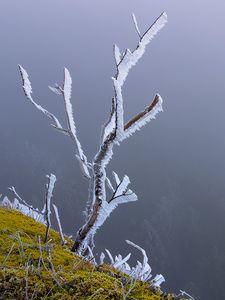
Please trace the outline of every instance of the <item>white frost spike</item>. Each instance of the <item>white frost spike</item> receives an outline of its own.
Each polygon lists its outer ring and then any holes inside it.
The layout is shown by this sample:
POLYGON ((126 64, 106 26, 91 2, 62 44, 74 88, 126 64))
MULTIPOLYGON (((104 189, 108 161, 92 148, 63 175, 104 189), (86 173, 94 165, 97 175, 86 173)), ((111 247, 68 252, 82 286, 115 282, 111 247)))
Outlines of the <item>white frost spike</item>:
POLYGON ((154 279, 151 281, 152 285, 156 288, 159 288, 162 283, 166 281, 165 280, 164 276, 160 274, 161 275, 156 275, 154 279))
POLYGON ((88 256, 89 260, 90 260, 95 264, 96 264, 94 255, 92 250, 90 246, 87 247, 87 248, 89 252, 88 256))
POLYGON ((72 105, 70 99, 71 99, 72 87, 72 79, 69 72, 67 68, 64 68, 64 75, 63 92, 65 107, 65 109, 67 117, 68 126, 70 131, 72 135, 72 139, 75 141, 78 153, 77 157, 80 163, 82 171, 87 178, 90 178, 90 174, 87 165, 87 160, 86 156, 85 156, 80 143, 77 137, 76 132, 76 128, 73 115, 72 105))
POLYGON ((49 228, 51 225, 50 215, 51 213, 50 205, 51 203, 51 199, 53 195, 53 191, 56 180, 56 176, 53 174, 49 175, 51 176, 47 175, 46 176, 48 179, 48 183, 46 185, 46 190, 47 188, 46 195, 46 217, 48 224, 49 222, 49 228))
POLYGON ((117 79, 113 77, 112 78, 114 87, 116 103, 115 117, 116 131, 116 141, 117 143, 121 141, 123 139, 124 133, 124 113, 123 104, 122 89, 121 82, 117 79))
POLYGON ((142 252, 143 256, 143 263, 142 263, 138 261, 137 262, 136 266, 131 268, 128 263, 129 257, 130 259, 130 254, 129 254, 123 259, 121 255, 120 254, 114 257, 116 258, 114 259, 111 253, 107 249, 106 252, 108 253, 111 263, 112 266, 116 268, 120 271, 128 275, 136 280, 147 281, 149 281, 152 286, 156 288, 159 288, 161 284, 165 281, 164 277, 161 275, 156 275, 154 279, 150 281, 152 275, 151 274, 151 268, 149 264, 148 263, 148 258, 147 258, 145 250, 143 249, 139 246, 127 240, 126 242, 130 245, 136 248, 140 251, 142 252))
POLYGON ((113 267, 118 268, 119 268, 124 264, 130 259, 131 253, 129 253, 123 260, 121 255, 118 256, 118 258, 117 263, 116 261, 113 265, 113 267))
POLYGON ((125 195, 128 189, 128 185, 130 184, 130 180, 128 176, 126 174, 124 177, 117 187, 115 194, 114 193, 114 198, 125 195))
POLYGON ((53 206, 54 210, 58 225, 59 229, 60 236, 62 241, 62 245, 65 245, 66 242, 64 237, 61 224, 59 216, 58 209, 56 206, 56 205, 53 204, 53 206))
POLYGON ((102 252, 100 256, 100 264, 104 264, 105 254, 102 252))
POLYGON ((62 129, 62 127, 60 123, 56 117, 51 113, 45 109, 40 105, 35 102, 31 96, 32 92, 31 81, 30 83, 29 77, 27 72, 23 67, 19 65, 19 68, 23 83, 23 89, 26 96, 29 101, 40 111, 48 117, 54 122, 53 126, 58 129, 58 128, 62 129))
POLYGON ((114 56, 116 64, 116 65, 120 65, 119 64, 121 60, 121 54, 119 49, 117 45, 115 44, 113 48, 114 52, 114 56))
POLYGON ((147 45, 154 37, 165 25, 167 22, 167 16, 166 12, 163 12, 158 18, 151 26, 146 32, 143 36, 141 40, 141 42, 145 45, 147 45))
POLYGON ((27 72, 23 67, 19 65, 19 68, 23 82, 23 87, 25 95, 30 99, 32 99, 32 95, 31 97, 32 92, 32 88, 31 83, 29 79, 28 73, 27 72))
POLYGON ((43 224, 46 225, 46 222, 44 216, 42 212, 38 211, 38 209, 32 209, 32 207, 31 206, 27 206, 24 204, 20 203, 18 199, 15 198, 13 202, 12 202, 6 197, 5 196, 1 202, 0 200, 0 206, 11 208, 16 210, 32 218, 38 222, 43 224))
POLYGON ((137 196, 132 190, 128 189, 128 185, 130 184, 130 180, 128 176, 126 174, 124 177, 121 182, 120 180, 117 174, 118 173, 112 172, 113 175, 117 186, 112 197, 108 202, 111 206, 112 204, 112 209, 113 209, 119 204, 131 202, 139 200, 137 196))
POLYGON ((118 174, 117 173, 113 171, 112 174, 114 178, 117 185, 118 186, 120 184, 120 180, 118 174))
POLYGON ((11 202, 8 198, 8 197, 5 196, 1 202, 0 201, 1 206, 6 207, 12 208, 10 207, 12 207, 12 203, 11 202))
POLYGON ((108 249, 105 249, 105 250, 108 255, 112 265, 114 264, 114 260, 111 253, 108 249))
POLYGON ((118 205, 119 204, 123 204, 125 203, 137 201, 138 199, 137 195, 133 192, 131 190, 131 193, 129 193, 127 192, 126 194, 116 198, 113 198, 111 203, 110 204, 118 205))
POLYGON ((109 189, 113 192, 115 191, 114 187, 113 187, 111 182, 109 178, 107 176, 106 178, 106 182, 109 189))
POLYGON ((114 130, 115 132, 116 124, 116 116, 115 111, 114 111, 111 116, 109 121, 105 126, 103 130, 102 141, 103 144, 109 136, 114 130))
POLYGON ((128 240, 126 240, 126 243, 134 247, 140 251, 141 251, 143 256, 142 271, 145 270, 148 263, 148 258, 146 254, 146 251, 142 248, 134 243, 128 240))
MULTIPOLYGON (((20 204, 21 206, 21 210, 24 207, 26 207, 25 211, 26 210, 27 212, 27 208, 29 212, 30 211, 37 214, 37 216, 40 215, 42 215, 43 218, 44 212, 39 211, 39 209, 35 208, 37 209, 33 208, 33 206, 28 204, 24 199, 22 199, 16 191, 15 187, 13 186, 11 187, 7 188, 12 191, 14 193, 15 197, 19 199, 19 201, 23 203, 24 204, 20 204)), ((25 212, 24 213, 25 215, 25 212)))
POLYGON ((76 135, 76 129, 73 115, 72 106, 70 99, 71 99, 72 87, 72 79, 69 72, 67 68, 64 68, 64 75, 63 92, 65 104, 66 114, 67 114, 68 126, 74 136, 76 135))
POLYGON ((141 34, 139 29, 138 26, 135 14, 133 13, 132 12, 132 17, 135 27, 136 30, 138 34, 139 38, 141 38, 141 34))

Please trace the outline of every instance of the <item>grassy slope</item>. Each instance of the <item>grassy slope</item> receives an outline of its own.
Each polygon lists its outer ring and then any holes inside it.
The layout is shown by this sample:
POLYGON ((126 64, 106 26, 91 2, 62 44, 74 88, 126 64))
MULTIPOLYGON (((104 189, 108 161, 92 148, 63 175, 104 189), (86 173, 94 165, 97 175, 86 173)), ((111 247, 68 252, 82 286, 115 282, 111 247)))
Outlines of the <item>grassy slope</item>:
MULTIPOLYGON (((128 292, 130 284, 130 278, 107 265, 97 267, 70 252, 71 242, 70 240, 66 246, 60 246, 60 239, 58 233, 53 230, 50 231, 50 241, 46 244, 42 243, 45 232, 45 227, 32 219, 16 211, 10 209, 0 208, 0 299, 67 299, 90 299, 94 300, 115 299, 123 299, 123 289, 128 292), (122 288, 122 281, 124 287, 122 288)), ((171 294, 165 297, 158 292, 151 292, 147 283, 137 282, 127 299, 171 300, 175 298, 171 294)))

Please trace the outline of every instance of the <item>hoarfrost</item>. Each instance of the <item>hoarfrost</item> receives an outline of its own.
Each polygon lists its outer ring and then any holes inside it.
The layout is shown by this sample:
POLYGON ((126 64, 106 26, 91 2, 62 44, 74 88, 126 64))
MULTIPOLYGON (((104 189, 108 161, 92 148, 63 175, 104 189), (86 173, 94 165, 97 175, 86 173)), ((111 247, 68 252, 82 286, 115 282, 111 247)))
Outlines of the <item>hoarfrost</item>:
POLYGON ((114 52, 114 56, 116 64, 117 65, 120 63, 121 59, 121 54, 118 46, 115 44, 113 48, 114 52))
POLYGON ((27 71, 21 66, 19 64, 19 68, 21 75, 23 83, 23 89, 26 96, 29 101, 40 111, 48 117, 54 122, 53 127, 57 128, 62 129, 62 127, 60 123, 56 117, 51 113, 45 109, 40 105, 35 102, 32 97, 32 88, 27 71))
POLYGON ((72 80, 69 72, 65 67, 64 72, 64 77, 63 90, 58 84, 55 88, 51 87, 49 88, 57 94, 59 93, 63 94, 64 98, 66 112, 68 124, 69 129, 64 129, 55 115, 51 113, 40 105, 35 102, 32 97, 32 89, 30 80, 27 71, 23 67, 19 65, 19 68, 22 79, 24 92, 28 100, 40 111, 52 120, 55 123, 51 125, 60 132, 70 136, 75 143, 78 155, 76 155, 79 161, 83 173, 87 178, 91 178, 88 169, 88 163, 76 134, 76 129, 72 110, 72 106, 70 101, 72 88, 72 80))
POLYGON ((46 225, 46 221, 43 213, 37 209, 32 209, 32 207, 31 206, 27 206, 24 204, 20 203, 18 199, 16 197, 12 203, 6 196, 5 196, 1 202, 0 200, 0 206, 11 208, 16 210, 32 218, 38 222, 43 224, 46 225))
POLYGON ((46 185, 46 211, 45 211, 47 223, 48 223, 49 227, 51 226, 51 218, 50 220, 51 210, 50 206, 51 204, 51 199, 53 195, 53 191, 56 180, 56 176, 53 174, 49 174, 51 175, 46 175, 47 179, 48 179, 48 183, 46 185))
POLYGON ((141 34, 137 23, 136 17, 134 13, 132 13, 132 16, 136 31, 137 31, 139 37, 141 38, 141 34))
MULTIPOLYGON (((111 265, 116 268, 120 271, 128 275, 136 280, 146 281, 150 281, 151 286, 155 288, 160 288, 160 286, 165 280, 162 274, 158 275, 157 275, 152 279, 151 280, 152 276, 151 272, 152 270, 148 262, 148 258, 144 249, 139 246, 128 240, 126 240, 127 244, 131 245, 137 249, 142 253, 143 257, 143 261, 142 263, 138 261, 137 262, 136 266, 132 267, 128 264, 128 260, 129 260, 131 255, 130 253, 126 256, 123 258, 120 254, 116 256, 114 259, 110 251, 106 249, 105 250, 110 260, 111 265)), ((104 263, 105 254, 102 252, 100 256, 100 264, 104 263)))
MULTIPOLYGON (((72 251, 82 254, 89 253, 88 248, 92 249, 94 246, 93 238, 97 230, 105 221, 116 207, 120 204, 135 201, 138 199, 136 194, 129 188, 130 180, 126 174, 121 181, 117 174, 113 173, 114 179, 116 184, 115 188, 106 174, 106 168, 113 155, 113 148, 115 144, 119 145, 124 139, 128 137, 141 128, 156 116, 162 109, 162 98, 157 94, 151 104, 124 125, 124 112, 122 88, 130 70, 139 60, 143 56, 146 47, 157 33, 163 28, 167 21, 167 17, 166 13, 162 13, 147 31, 142 36, 138 26, 134 13, 132 16, 135 27, 139 37, 139 41, 137 47, 131 52, 128 48, 122 55, 118 46, 114 44, 114 55, 117 71, 114 77, 112 77, 114 92, 111 111, 108 122, 103 127, 100 146, 98 151, 91 163, 88 162, 77 136, 71 100, 72 86, 72 79, 67 68, 64 68, 64 81, 62 86, 55 84, 55 86, 50 88, 54 93, 63 95, 68 128, 64 129, 55 116, 38 104, 32 98, 32 89, 28 74, 25 69, 20 66, 19 67, 23 82, 23 87, 25 95, 35 107, 54 121, 54 127, 59 131, 71 137, 76 147, 76 158, 80 165, 82 172, 89 181, 89 197, 87 203, 85 224, 79 229, 73 246, 72 251), (106 193, 106 183, 113 194, 108 200, 106 193)), ((137 264, 138 268, 142 268, 143 277, 150 272, 149 265, 143 262, 137 264)), ((47 221, 50 217, 48 204, 46 201, 47 221)), ((121 261, 119 255, 117 260, 121 261)), ((126 266, 126 261, 122 265, 126 266)))
POLYGON ((62 241, 62 245, 64 245, 66 243, 62 229, 61 222, 60 220, 57 206, 53 204, 53 207, 57 221, 59 229, 60 236, 62 241))

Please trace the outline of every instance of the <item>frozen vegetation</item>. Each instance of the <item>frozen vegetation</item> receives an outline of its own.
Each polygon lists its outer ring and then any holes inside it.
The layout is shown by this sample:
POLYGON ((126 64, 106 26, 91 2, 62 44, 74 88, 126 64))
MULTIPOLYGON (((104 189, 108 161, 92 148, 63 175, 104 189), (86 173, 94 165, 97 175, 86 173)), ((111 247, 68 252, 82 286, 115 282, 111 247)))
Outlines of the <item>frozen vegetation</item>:
POLYGON ((49 291, 44 290, 47 296, 52 295, 56 286, 62 298, 61 290, 65 290, 73 296, 62 299, 94 299, 99 293, 103 295, 101 299, 130 299, 133 294, 137 299, 142 294, 147 296, 141 299, 180 299, 184 295, 192 297, 182 290, 179 296, 165 295, 160 291, 160 286, 165 280, 162 274, 153 276, 147 255, 144 249, 132 242, 127 240, 127 244, 140 251, 143 257, 142 263, 138 260, 136 266, 129 266, 130 253, 124 257, 119 254, 114 257, 108 249, 102 252, 99 259, 94 256, 93 251, 95 234, 118 205, 139 200, 137 196, 130 188, 130 179, 126 174, 120 178, 117 173, 113 172, 111 177, 105 170, 113 156, 113 148, 124 140, 130 137, 148 123, 155 118, 158 113, 163 111, 162 106, 163 101, 160 95, 156 94, 150 104, 128 121, 124 123, 124 109, 123 86, 132 67, 136 65, 145 52, 146 48, 153 38, 165 25, 168 17, 164 11, 143 35, 140 30, 135 15, 132 16, 135 29, 139 40, 136 48, 132 51, 127 49, 122 53, 117 45, 113 46, 116 69, 116 74, 112 79, 114 94, 112 99, 111 112, 108 120, 103 127, 99 150, 91 161, 88 161, 78 137, 71 100, 72 90, 72 79, 69 70, 65 67, 63 83, 48 88, 63 99, 67 124, 64 129, 56 116, 37 103, 33 96, 31 81, 25 68, 19 65, 20 72, 22 79, 24 92, 27 99, 36 109, 51 119, 53 128, 68 137, 73 141, 75 156, 80 166, 83 175, 89 183, 89 193, 85 213, 85 221, 82 227, 77 231, 75 240, 72 245, 71 240, 63 234, 58 210, 52 200, 56 176, 51 173, 47 178, 45 201, 43 210, 35 208, 26 201, 21 198, 14 187, 9 188, 14 194, 15 198, 12 202, 6 197, 2 197, 0 212, 7 223, 7 213, 18 221, 30 222, 38 228, 36 238, 33 231, 27 234, 23 227, 26 237, 19 237, 12 243, 11 248, 1 249, 4 253, 8 251, 3 261, 4 267, 8 261, 12 268, 17 267, 13 258, 14 248, 19 247, 24 268, 20 275, 16 273, 16 278, 25 277, 24 285, 25 289, 23 293, 25 299, 34 299, 38 298, 37 281, 28 277, 37 273, 41 277, 49 276, 54 284, 49 284, 49 291), (89 280, 85 278, 81 279, 85 272, 90 273, 90 267, 94 273, 90 276, 100 276, 99 281, 94 290, 90 290, 92 282, 86 287, 87 291, 78 295, 78 287, 70 282, 76 281, 73 271, 77 268, 70 265, 72 260, 77 260, 75 264, 82 264, 80 279, 84 283, 89 280), (65 266, 60 264, 53 255, 57 254, 51 240, 60 239, 57 247, 62 259, 68 255, 71 278, 67 278, 65 266), (52 206, 58 223, 59 237, 51 229, 51 210, 52 206), (9 212, 8 208, 16 210, 34 219, 37 225, 29 220, 25 221, 20 214, 9 212), (102 279, 98 272, 103 268, 106 255, 112 266, 102 272, 102 279), (107 274, 108 288, 101 287, 100 283, 107 274), (111 286, 111 282, 118 282, 116 290, 111 286), (28 255, 27 247, 36 250, 28 255), (137 291, 140 286, 144 287, 143 291, 137 291), (26 239, 30 233, 30 244, 26 239), (32 281, 31 288, 28 284, 32 281), (108 297, 107 293, 113 295, 108 297), (68 292, 68 283, 70 287, 68 292))

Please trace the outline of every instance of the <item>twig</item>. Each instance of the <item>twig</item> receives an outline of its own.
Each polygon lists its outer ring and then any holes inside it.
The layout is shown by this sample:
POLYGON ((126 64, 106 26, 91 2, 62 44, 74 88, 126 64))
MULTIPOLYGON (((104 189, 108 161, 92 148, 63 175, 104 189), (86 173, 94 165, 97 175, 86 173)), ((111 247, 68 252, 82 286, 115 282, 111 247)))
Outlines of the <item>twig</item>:
MULTIPOLYGON (((127 292, 126 291, 126 295, 124 289, 123 287, 123 300, 127 300, 127 298, 135 287, 136 286, 137 278, 132 278, 130 281, 130 286, 127 292)), ((123 283, 120 284, 123 286, 123 283)))
POLYGON ((31 210, 39 214, 44 215, 44 213, 40 211, 39 210, 34 208, 33 206, 28 204, 25 200, 22 199, 16 191, 15 187, 14 186, 7 188, 12 191, 14 193, 15 197, 16 197, 26 206, 31 210))
POLYGON ((7 255, 2 264, 2 268, 3 267, 5 266, 6 262, 11 254, 15 245, 15 243, 13 243, 7 255))
POLYGON ((104 289, 102 288, 100 288, 97 290, 89 297, 86 299, 88 300, 92 299, 94 296, 100 292, 104 291, 104 289))
POLYGON ((38 241, 40 256, 38 265, 39 271, 40 269, 40 263, 41 261, 46 271, 49 272, 49 271, 45 264, 43 257, 42 249, 41 244, 41 240, 39 235, 38 237, 38 241))
POLYGON ((53 275, 52 276, 54 280, 61 289, 62 287, 60 283, 57 278, 57 274, 55 270, 54 265, 52 260, 51 251, 49 251, 49 255, 48 259, 51 267, 52 273, 53 275))
POLYGON ((26 263, 25 266, 26 266, 25 271, 26 269, 25 283, 26 281, 25 290, 26 300, 29 300, 28 291, 28 279, 29 267, 29 263, 26 263))

